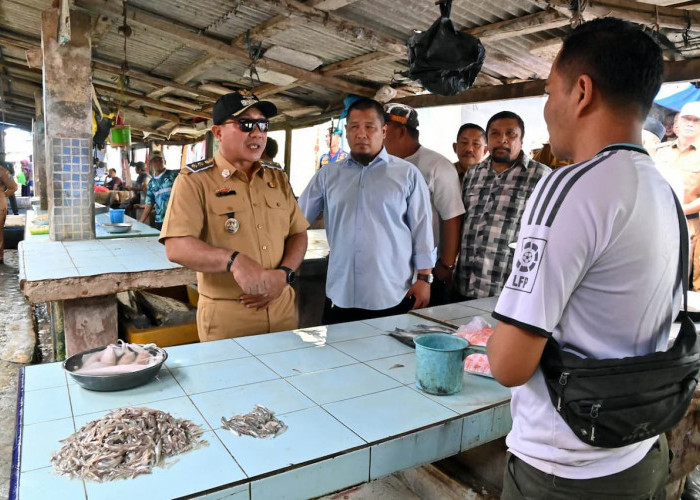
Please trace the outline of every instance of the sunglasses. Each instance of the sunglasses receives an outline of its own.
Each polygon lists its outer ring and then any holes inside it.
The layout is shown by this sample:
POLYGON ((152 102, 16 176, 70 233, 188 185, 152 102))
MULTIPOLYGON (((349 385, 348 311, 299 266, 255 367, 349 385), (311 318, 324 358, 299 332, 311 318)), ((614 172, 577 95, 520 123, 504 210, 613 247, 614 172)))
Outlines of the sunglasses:
POLYGON ((242 118, 240 119, 224 121, 223 124, 232 123, 238 123, 239 126, 242 132, 249 133, 253 131, 256 125, 259 131, 264 133, 268 131, 270 123, 268 119, 250 119, 242 118))

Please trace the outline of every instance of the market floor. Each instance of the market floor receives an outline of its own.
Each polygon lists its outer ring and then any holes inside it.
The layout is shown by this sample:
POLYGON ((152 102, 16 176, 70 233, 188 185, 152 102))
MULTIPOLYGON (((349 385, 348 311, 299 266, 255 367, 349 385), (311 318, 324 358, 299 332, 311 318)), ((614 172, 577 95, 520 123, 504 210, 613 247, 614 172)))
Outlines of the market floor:
POLYGON ((7 358, 19 359, 5 349, 15 342, 17 328, 33 328, 31 307, 20 292, 17 274, 17 252, 13 250, 6 250, 4 256, 4 264, 0 264, 0 332, 0 351, 6 354, 0 361, 0 497, 7 498, 9 493, 10 474, 12 462, 12 452, 15 434, 15 425, 18 377, 19 369, 31 362, 31 356, 21 356, 21 361, 6 361, 7 358))

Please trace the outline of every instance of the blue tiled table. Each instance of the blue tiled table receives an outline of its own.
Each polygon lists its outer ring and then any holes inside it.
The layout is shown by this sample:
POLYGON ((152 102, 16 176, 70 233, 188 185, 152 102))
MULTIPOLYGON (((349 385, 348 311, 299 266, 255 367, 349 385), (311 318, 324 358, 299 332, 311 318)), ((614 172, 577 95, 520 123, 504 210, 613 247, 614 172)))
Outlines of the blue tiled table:
POLYGON ((468 323, 476 316, 481 316, 485 321, 493 326, 497 322, 490 316, 497 304, 498 297, 491 297, 480 299, 472 300, 439 306, 425 308, 411 311, 411 314, 422 318, 436 321, 457 328, 468 323))
POLYGON ((169 357, 157 379, 142 387, 111 393, 90 392, 74 384, 57 363, 25 367, 20 376, 17 443, 15 448, 11 498, 29 500, 49 498, 84 499, 145 498, 146 492, 149 500, 179 498, 232 499, 289 499, 319 496, 451 455, 505 435, 510 427, 509 391, 491 379, 465 374, 464 388, 458 395, 438 397, 422 393, 414 387, 414 351, 385 334, 397 326, 407 327, 427 321, 413 315, 394 317, 167 348, 169 357), (113 409, 128 406, 143 406, 168 412, 176 417, 190 419, 203 426, 208 445, 172 459, 149 475, 104 483, 69 479, 55 474, 49 460, 63 439, 88 422, 101 417, 113 409), (220 429, 220 418, 251 411, 256 403, 267 407, 289 426, 287 432, 273 439, 257 439, 220 429))

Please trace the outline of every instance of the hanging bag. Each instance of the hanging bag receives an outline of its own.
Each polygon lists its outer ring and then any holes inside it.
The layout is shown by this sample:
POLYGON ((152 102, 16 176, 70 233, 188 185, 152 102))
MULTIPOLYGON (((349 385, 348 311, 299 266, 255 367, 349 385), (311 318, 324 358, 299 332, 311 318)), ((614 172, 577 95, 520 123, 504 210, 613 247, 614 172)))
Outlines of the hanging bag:
POLYGON ((614 448, 625 446, 659 435, 675 426, 683 417, 690 403, 697 383, 700 366, 700 348, 695 327, 687 312, 688 264, 688 231, 683 212, 674 194, 679 220, 681 240, 680 262, 684 309, 679 315, 681 322, 680 331, 672 347, 664 352, 657 352, 642 356, 599 360, 579 357, 563 350, 553 338, 548 339, 541 361, 541 366, 551 400, 560 415, 580 440, 592 446, 614 448))
POLYGON ((422 84, 424 88, 435 94, 446 96, 455 95, 471 87, 482 66, 485 56, 485 50, 479 39, 471 35, 459 32, 455 29, 450 17, 452 0, 444 0, 439 3, 441 16, 427 31, 411 36, 407 42, 409 54, 409 66, 408 77, 422 84))

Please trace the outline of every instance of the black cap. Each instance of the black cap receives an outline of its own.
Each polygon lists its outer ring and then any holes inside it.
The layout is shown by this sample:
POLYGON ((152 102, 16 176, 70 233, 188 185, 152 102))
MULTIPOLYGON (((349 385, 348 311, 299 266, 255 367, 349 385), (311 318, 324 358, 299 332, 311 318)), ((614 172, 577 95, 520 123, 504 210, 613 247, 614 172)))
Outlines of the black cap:
POLYGON ((253 94, 244 90, 231 93, 221 96, 214 105, 212 116, 214 125, 220 125, 230 117, 234 117, 239 115, 249 108, 254 107, 259 110, 268 118, 275 116, 277 113, 277 107, 272 102, 266 101, 261 101, 253 94))

